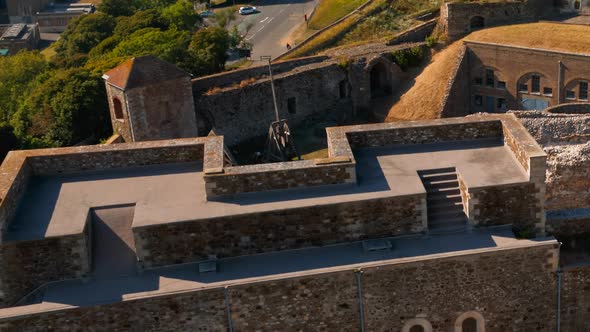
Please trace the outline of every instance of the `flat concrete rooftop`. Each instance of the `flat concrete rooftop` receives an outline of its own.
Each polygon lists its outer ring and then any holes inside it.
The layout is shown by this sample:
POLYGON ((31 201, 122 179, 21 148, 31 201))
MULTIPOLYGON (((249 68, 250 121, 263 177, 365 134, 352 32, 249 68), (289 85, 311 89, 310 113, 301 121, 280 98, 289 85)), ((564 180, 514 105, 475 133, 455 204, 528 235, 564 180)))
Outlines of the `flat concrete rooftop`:
POLYGON ((362 242, 358 242, 313 248, 284 251, 272 253, 217 260, 217 272, 198 273, 198 264, 187 264, 144 271, 142 274, 120 278, 108 279, 74 280, 51 283, 42 291, 34 296, 38 303, 4 309, 0 309, 0 319, 41 312, 107 303, 111 303, 168 294, 188 292, 203 289, 296 277, 387 265, 402 264, 415 261, 475 254, 507 249, 523 248, 557 243, 555 239, 549 238, 530 240, 516 240, 509 227, 480 229, 467 233, 426 237, 420 236, 410 236, 385 239, 391 242, 392 249, 364 252, 362 242))
POLYGON ((236 215, 328 204, 333 204, 403 195, 424 194, 425 190, 416 171, 436 168, 455 167, 469 188, 523 182, 528 181, 528 176, 509 149, 499 139, 455 143, 439 143, 356 150, 358 185, 340 185, 240 194, 207 201, 206 197, 202 163, 193 163, 151 166, 137 168, 97 171, 66 175, 39 177, 32 179, 20 204, 15 219, 7 230, 6 239, 10 241, 31 240, 81 233, 85 227, 91 208, 136 204, 132 227, 139 227, 236 215))

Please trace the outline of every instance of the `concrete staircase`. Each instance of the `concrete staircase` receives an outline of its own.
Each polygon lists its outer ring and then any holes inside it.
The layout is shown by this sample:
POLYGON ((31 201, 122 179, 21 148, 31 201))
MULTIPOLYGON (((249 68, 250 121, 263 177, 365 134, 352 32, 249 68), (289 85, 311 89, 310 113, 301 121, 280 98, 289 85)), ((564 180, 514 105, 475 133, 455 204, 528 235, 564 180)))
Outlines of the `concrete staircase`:
POLYGON ((428 228, 429 234, 442 234, 460 232, 465 231, 467 226, 467 217, 463 210, 463 203, 456 171, 455 167, 447 168, 419 171, 419 175, 427 192, 427 202, 428 228))

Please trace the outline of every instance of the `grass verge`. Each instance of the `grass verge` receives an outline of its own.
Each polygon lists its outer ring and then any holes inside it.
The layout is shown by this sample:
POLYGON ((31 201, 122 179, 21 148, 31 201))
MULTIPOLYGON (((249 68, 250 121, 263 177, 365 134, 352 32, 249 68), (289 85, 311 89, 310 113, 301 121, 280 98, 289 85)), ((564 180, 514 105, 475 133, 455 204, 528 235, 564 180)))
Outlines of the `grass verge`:
POLYGON ((322 0, 320 4, 318 5, 314 14, 309 23, 309 28, 315 30, 320 30, 342 18, 364 3, 367 0, 322 0))

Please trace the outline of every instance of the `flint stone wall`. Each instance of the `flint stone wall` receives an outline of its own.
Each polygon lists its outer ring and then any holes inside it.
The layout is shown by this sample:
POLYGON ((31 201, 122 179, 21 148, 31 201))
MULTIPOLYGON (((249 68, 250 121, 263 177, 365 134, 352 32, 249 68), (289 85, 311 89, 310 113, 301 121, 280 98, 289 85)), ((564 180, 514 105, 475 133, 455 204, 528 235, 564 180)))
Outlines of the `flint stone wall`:
MULTIPOLYGON (((556 327, 557 290, 556 275, 558 248, 557 243, 526 248, 517 248, 447 257, 428 258, 423 260, 369 265, 361 269, 360 284, 364 309, 364 326, 367 331, 400 331, 409 320, 419 317, 429 321, 435 331, 452 330, 459 316, 470 311, 478 311, 484 318, 486 331, 494 332, 515 331, 554 331, 556 327)), ((232 325, 235 330, 275 331, 280 330, 358 331, 361 325, 359 309, 359 287, 356 268, 347 268, 323 273, 231 285, 228 289, 232 325)), ((0 328, 4 331, 34 331, 51 329, 55 331, 88 330, 143 330, 176 331, 184 330, 223 331, 228 329, 223 289, 216 288, 108 304, 20 316, 0 320, 0 328)), ((564 289, 564 300, 568 295, 577 296, 576 287, 583 287, 584 279, 577 278, 565 282, 572 285, 570 293, 564 289)), ((575 297, 566 304, 579 305, 575 297)), ((584 316, 583 307, 573 313, 584 316)))
MULTIPOLYGON (((268 134, 270 124, 276 120, 272 93, 269 78, 262 78, 250 83, 242 87, 236 86, 225 88, 213 93, 195 94, 195 103, 199 132, 208 132, 213 127, 218 134, 224 135, 226 144, 230 146, 237 144, 245 140, 268 134)), ((288 120, 291 129, 295 128, 311 115, 318 114, 327 117, 341 118, 353 113, 350 99, 347 95, 341 96, 340 84, 347 81, 347 72, 335 63, 319 63, 305 67, 301 67, 284 74, 275 75, 274 81, 280 118, 288 120), (288 107, 291 99, 291 108, 288 107)))
POLYGON ((424 228, 421 216, 422 206, 425 202, 425 195, 418 195, 393 197, 326 205, 320 205, 228 217, 162 225, 133 228, 138 257, 143 268, 206 260, 211 254, 221 258, 332 244, 422 232, 424 228))
POLYGON ((561 330, 566 332, 571 331, 590 331, 590 266, 583 266, 564 270, 562 274, 561 301, 561 330))
POLYGON ((9 242, 0 246, 0 259, 1 263, 0 276, 0 307, 12 305, 30 292, 48 282, 84 277, 90 270, 88 230, 83 234, 53 238, 49 238, 38 241, 9 242))

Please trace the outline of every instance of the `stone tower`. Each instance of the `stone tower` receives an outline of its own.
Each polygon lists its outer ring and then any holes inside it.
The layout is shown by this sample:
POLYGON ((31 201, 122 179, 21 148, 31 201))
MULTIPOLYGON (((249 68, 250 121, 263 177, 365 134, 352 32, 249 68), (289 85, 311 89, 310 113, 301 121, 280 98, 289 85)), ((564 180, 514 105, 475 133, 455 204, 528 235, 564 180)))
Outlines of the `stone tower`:
POLYGON ((120 134, 126 142, 193 137, 197 137, 196 117, 190 75, 177 67, 153 56, 143 56, 130 59, 102 76, 105 81, 113 129, 114 133, 120 134))

